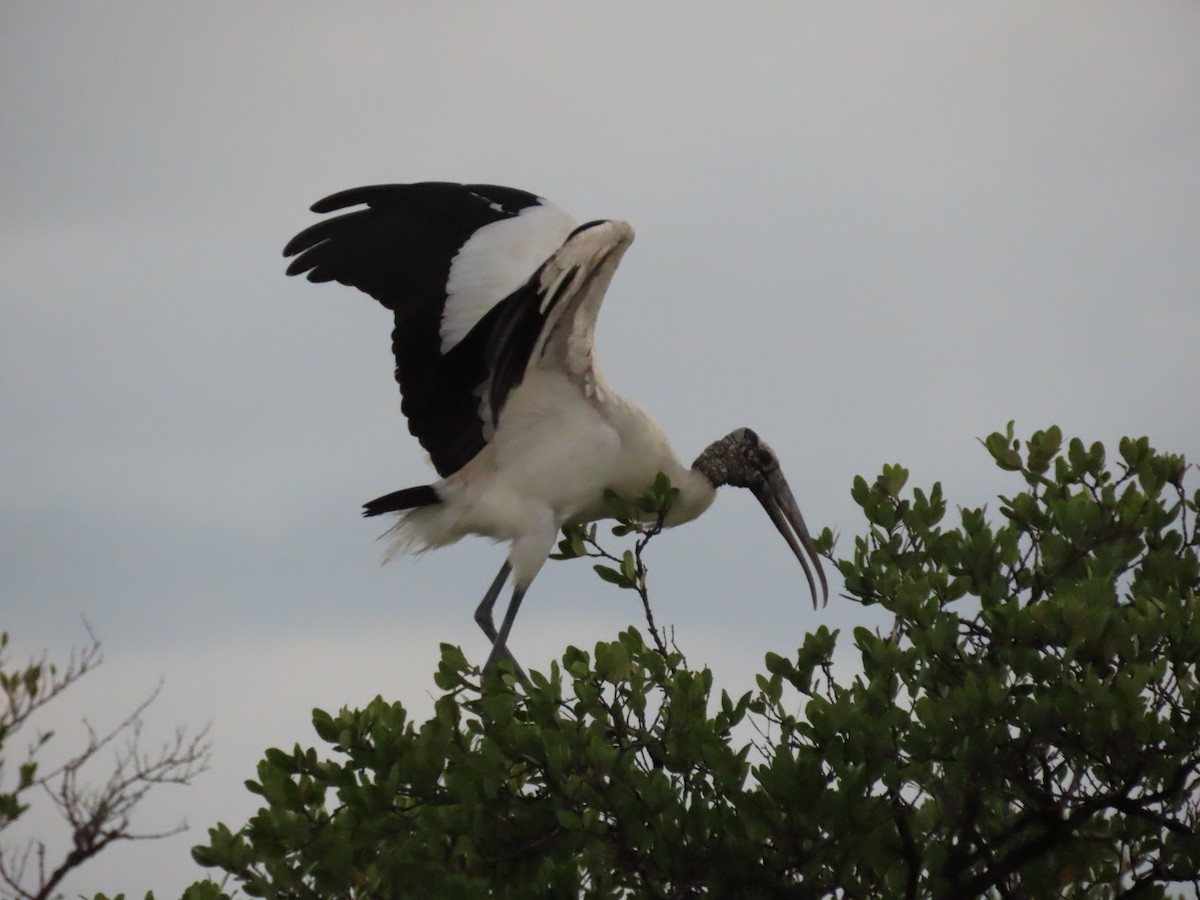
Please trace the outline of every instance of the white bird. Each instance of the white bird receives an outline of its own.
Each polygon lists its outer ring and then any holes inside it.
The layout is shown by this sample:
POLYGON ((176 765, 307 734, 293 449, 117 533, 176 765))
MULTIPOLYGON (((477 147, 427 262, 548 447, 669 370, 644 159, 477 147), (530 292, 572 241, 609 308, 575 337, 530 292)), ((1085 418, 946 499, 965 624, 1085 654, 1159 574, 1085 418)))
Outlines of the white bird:
POLYGON ((603 297, 635 231, 623 220, 596 220, 578 226, 568 214, 539 196, 517 189, 490 185, 429 182, 361 187, 333 194, 310 207, 316 214, 361 207, 311 225, 287 243, 288 275, 305 274, 310 282, 338 281, 366 292, 394 313, 393 348, 404 416, 441 477, 436 482, 393 492, 363 505, 366 517, 398 512, 387 559, 405 550, 441 547, 475 534, 511 544, 507 559, 475 612, 475 619, 493 645, 483 672, 488 673, 503 655, 523 677, 506 644, 522 598, 547 559, 562 525, 606 519, 605 490, 626 498, 641 497, 662 471, 679 491, 664 525, 687 523, 707 510, 722 484, 750 488, 803 566, 816 608, 818 595, 809 561, 815 566, 824 603, 828 600, 827 582, 807 527, 772 449, 749 428, 740 428, 708 446, 689 467, 680 462, 654 418, 612 390, 593 358, 593 333, 603 297), (514 592, 498 632, 492 608, 511 573, 514 592))

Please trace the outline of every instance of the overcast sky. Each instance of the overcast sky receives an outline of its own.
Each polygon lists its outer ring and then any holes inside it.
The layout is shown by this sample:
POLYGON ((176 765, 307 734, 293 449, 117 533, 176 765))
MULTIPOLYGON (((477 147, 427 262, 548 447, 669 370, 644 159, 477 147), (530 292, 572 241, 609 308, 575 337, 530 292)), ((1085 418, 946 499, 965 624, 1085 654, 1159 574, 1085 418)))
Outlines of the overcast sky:
MULTIPOLYGON (((106 645, 106 666, 56 708, 57 745, 69 750, 73 716, 110 724, 164 677, 150 732, 212 721, 214 766, 192 790, 162 789, 136 824, 153 831, 186 816, 193 830, 168 842, 113 847, 82 871, 69 891, 172 895, 200 874, 187 852, 218 819, 238 827, 256 807, 241 785, 267 745, 311 744, 310 708, 362 704, 379 692, 423 715, 430 709, 438 642, 456 642, 481 663, 487 646, 470 615, 505 553, 481 540, 381 568, 380 523, 359 518, 362 501, 430 477, 398 411, 386 312, 349 288, 284 279, 283 243, 315 218, 306 207, 329 192, 362 184, 438 179, 506 183, 544 194, 582 220, 619 216, 638 229, 601 316, 597 351, 611 383, 657 414, 684 460, 735 426, 751 425, 776 447, 810 525, 838 529, 845 552, 862 526, 848 495, 853 477, 902 461, 920 486, 941 478, 951 503, 976 506, 1015 486, 994 469, 976 439, 1014 419, 1021 435, 1053 423, 1088 440, 1148 434, 1157 447, 1195 455, 1200 447, 1196 346, 1200 328, 1200 4, 1132 3, 698 4, 159 4, 6 2, 0 10, 0 473, 0 611, 17 659, 82 643, 84 615, 106 645)), ((843 599, 814 614, 796 562, 750 496, 732 491, 702 519, 655 542, 651 559, 656 614, 696 665, 709 664, 729 691, 746 691, 765 651, 791 652, 817 622, 845 629, 870 618, 843 599)), ((547 566, 526 600, 509 645, 531 668, 643 621, 635 598, 605 587, 579 562, 547 566)))

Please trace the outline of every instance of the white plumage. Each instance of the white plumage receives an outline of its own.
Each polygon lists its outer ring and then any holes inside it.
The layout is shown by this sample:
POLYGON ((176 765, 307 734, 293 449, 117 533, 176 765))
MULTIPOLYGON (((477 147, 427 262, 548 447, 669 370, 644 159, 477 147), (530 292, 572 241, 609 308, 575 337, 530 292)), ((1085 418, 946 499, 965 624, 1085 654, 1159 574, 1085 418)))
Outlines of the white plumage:
POLYGON ((441 341, 440 352, 444 355, 461 341, 488 311, 516 290, 557 250, 576 225, 572 217, 556 206, 542 203, 526 207, 513 217, 490 223, 472 234, 452 260, 446 284, 447 297, 441 320, 440 333, 441 341))

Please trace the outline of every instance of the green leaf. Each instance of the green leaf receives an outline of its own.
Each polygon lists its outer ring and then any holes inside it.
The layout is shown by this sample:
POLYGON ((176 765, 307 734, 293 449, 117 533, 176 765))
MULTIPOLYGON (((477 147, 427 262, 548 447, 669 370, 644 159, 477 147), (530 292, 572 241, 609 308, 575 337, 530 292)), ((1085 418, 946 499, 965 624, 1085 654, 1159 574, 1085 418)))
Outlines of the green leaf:
POLYGON ((1012 445, 1011 436, 1007 436, 997 432, 992 432, 983 442, 985 447, 1001 469, 1012 471, 1020 471, 1022 462, 1020 454, 1012 445))
POLYGON ((634 586, 630 579, 621 572, 608 566, 601 564, 595 564, 593 567, 596 573, 605 581, 616 585, 622 588, 633 588, 634 586))

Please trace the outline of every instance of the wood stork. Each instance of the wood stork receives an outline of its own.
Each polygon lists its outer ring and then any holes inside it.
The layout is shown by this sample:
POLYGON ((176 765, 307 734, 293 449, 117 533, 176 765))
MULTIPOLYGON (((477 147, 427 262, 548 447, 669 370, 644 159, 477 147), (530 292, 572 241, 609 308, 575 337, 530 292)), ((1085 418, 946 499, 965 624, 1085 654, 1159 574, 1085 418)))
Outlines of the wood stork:
POLYGON ((819 579, 821 601, 828 602, 827 582, 807 528, 773 450, 749 428, 740 428, 706 447, 690 467, 681 464, 654 418, 612 390, 594 360, 593 334, 601 303, 619 262, 635 237, 631 225, 621 220, 595 220, 579 225, 563 210, 532 193, 495 185, 430 182, 360 187, 333 194, 310 207, 317 214, 353 209, 309 226, 286 244, 287 275, 306 274, 311 282, 337 281, 365 291, 394 313, 393 348, 404 416, 441 477, 434 483, 401 489, 364 504, 364 516, 398 513, 386 559, 406 550, 445 546, 473 533, 511 544, 507 559, 476 610, 475 619, 493 645, 483 672, 488 673, 503 655, 523 677, 506 644, 523 597, 549 555, 562 525, 606 518, 605 489, 631 499, 642 495, 661 470, 680 491, 665 523, 669 527, 695 519, 712 504, 718 486, 749 487, 801 562, 816 608, 818 593, 809 559, 819 579), (492 608, 511 573, 514 591, 498 632, 492 608))

